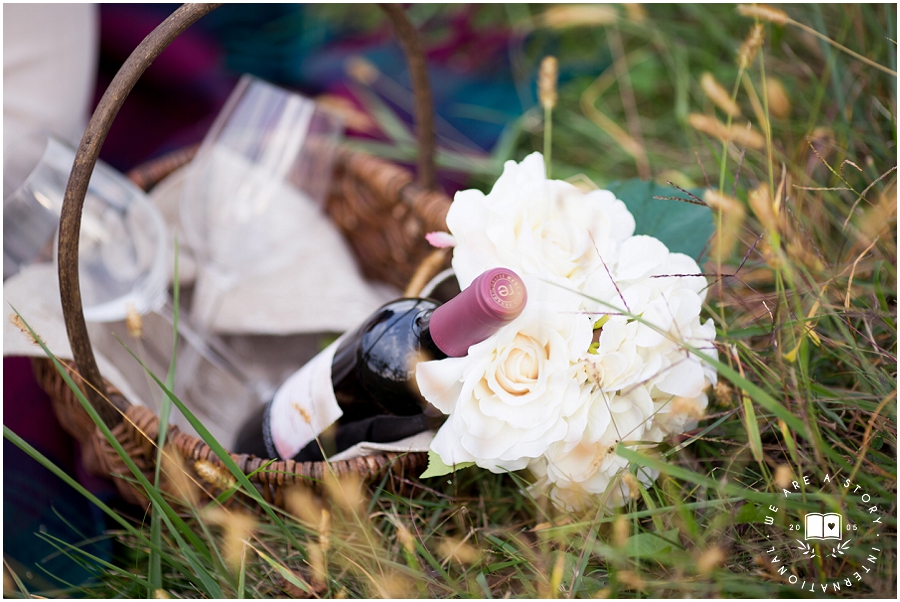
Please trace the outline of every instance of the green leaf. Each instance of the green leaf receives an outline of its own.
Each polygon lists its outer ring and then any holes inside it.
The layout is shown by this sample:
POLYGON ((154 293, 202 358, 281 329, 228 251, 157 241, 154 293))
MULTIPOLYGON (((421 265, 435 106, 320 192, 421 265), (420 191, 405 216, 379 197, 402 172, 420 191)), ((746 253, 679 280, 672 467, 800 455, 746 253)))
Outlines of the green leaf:
MULTIPOLYGON (((714 232, 714 215, 708 207, 675 200, 660 200, 653 197, 667 197, 690 198, 678 189, 638 179, 610 183, 608 189, 624 202, 636 221, 635 234, 642 234, 652 236, 663 242, 671 252, 685 253, 699 262, 707 242, 714 232)), ((689 191, 698 197, 702 197, 702 189, 689 191)))
POLYGON ((470 466, 474 466, 474 462, 465 462, 456 464, 451 467, 445 464, 437 453, 429 449, 428 452, 428 465, 426 471, 420 475, 420 478, 428 478, 442 476, 470 466))
POLYGON ((307 593, 311 593, 311 589, 306 583, 302 581, 288 568, 274 560, 263 552, 254 547, 254 549, 261 558, 273 568, 286 580, 293 585, 297 587, 302 591, 307 593))
POLYGON ((631 557, 640 558, 652 557, 659 554, 671 551, 673 545, 672 541, 677 541, 678 533, 678 529, 671 529, 662 533, 649 532, 641 533, 631 536, 626 542, 624 549, 626 554, 631 557))
POLYGON ((763 523, 768 513, 767 506, 763 505, 759 505, 749 502, 742 505, 735 518, 735 524, 758 523, 763 523))

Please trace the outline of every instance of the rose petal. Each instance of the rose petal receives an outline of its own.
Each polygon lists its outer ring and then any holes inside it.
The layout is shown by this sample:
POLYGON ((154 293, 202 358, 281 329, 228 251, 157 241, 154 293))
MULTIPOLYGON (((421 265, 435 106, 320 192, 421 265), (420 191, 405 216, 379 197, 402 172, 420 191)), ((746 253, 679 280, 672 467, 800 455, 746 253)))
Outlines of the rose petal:
POLYGON ((696 397, 702 393, 705 381, 703 368, 696 359, 685 357, 672 365, 665 373, 661 380, 656 383, 656 387, 663 392, 682 397, 696 397))
POLYGON ((443 413, 448 414, 454 411, 462 389, 462 376, 469 358, 449 358, 418 363, 416 367, 416 382, 423 397, 443 413))
POLYGON ((455 247, 457 243, 456 239, 450 234, 446 232, 435 231, 433 232, 426 233, 425 238, 428 243, 437 248, 442 248, 455 247))

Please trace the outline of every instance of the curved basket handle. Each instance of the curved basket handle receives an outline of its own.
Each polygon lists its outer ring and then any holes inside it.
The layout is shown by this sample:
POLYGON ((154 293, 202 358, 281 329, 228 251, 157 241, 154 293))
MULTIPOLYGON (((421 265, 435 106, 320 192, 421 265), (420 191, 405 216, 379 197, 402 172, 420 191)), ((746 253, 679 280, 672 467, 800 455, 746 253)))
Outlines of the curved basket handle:
MULTIPOLYGON (((64 321, 77 370, 85 384, 87 397, 106 425, 112 427, 122 421, 122 413, 131 404, 119 395, 108 395, 94 355, 84 319, 79 278, 79 239, 83 206, 89 182, 103 143, 122 104, 142 74, 158 55, 183 31, 221 4, 183 4, 148 35, 135 49, 121 67, 102 97, 90 120, 79 145, 67 185, 61 210, 58 249, 58 273, 64 321)), ((431 97, 424 57, 417 33, 398 4, 387 4, 381 6, 390 18, 408 59, 416 105, 415 116, 420 147, 418 159, 418 182, 428 190, 434 187, 434 142, 431 97)))
POLYGON ((118 408, 106 402, 107 393, 94 356, 84 318, 79 279, 79 238, 83 206, 90 179, 102 145, 114 119, 128 94, 148 66, 176 37, 197 20, 218 6, 214 4, 185 4, 180 7, 144 39, 126 60, 103 95, 91 118, 79 145, 64 196, 61 212, 58 248, 58 273, 63 314, 72 352, 78 371, 86 385, 86 395, 107 426, 111 427, 122 421, 121 410, 130 404, 118 395, 111 400, 118 408))
POLYGON ((417 168, 417 184, 427 190, 435 189, 435 166, 434 159, 435 147, 432 99, 425 56, 416 29, 409 20, 403 8, 398 4, 379 4, 391 21, 396 35, 405 53, 409 67, 415 107, 416 132, 418 139, 417 168))

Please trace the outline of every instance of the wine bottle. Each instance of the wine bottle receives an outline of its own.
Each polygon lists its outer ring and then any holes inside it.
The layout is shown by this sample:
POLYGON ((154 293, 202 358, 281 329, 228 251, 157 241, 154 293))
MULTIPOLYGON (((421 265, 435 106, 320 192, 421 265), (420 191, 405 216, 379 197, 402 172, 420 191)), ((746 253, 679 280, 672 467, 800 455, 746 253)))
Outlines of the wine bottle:
POLYGON ((527 295, 522 279, 512 271, 504 268, 494 268, 483 273, 458 295, 442 305, 430 299, 414 298, 399 299, 380 308, 355 330, 347 332, 285 381, 268 404, 245 424, 238 437, 235 451, 263 457, 315 462, 352 446, 361 441, 390 443, 436 426, 444 418, 422 398, 415 381, 415 367, 418 362, 466 355, 470 346, 484 340, 518 316, 525 307, 527 295))

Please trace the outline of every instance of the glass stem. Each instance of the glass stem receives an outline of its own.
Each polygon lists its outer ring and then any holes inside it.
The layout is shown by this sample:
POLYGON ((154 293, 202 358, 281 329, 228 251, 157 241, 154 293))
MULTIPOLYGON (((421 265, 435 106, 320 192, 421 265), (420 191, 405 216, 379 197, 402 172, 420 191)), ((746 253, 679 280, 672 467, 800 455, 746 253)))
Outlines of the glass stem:
MULTIPOLYGON (((274 387, 260 379, 252 376, 243 368, 242 363, 219 337, 209 332, 203 333, 194 327, 191 320, 187 319, 186 312, 180 311, 179 316, 178 333, 188 344, 195 354, 194 358, 184 357, 188 365, 178 372, 185 373, 192 373, 197 359, 203 358, 216 368, 232 375, 240 381, 246 389, 263 401, 267 401, 274 393, 274 387)), ((172 298, 168 297, 165 304, 158 313, 172 325, 174 319, 174 308, 172 304, 172 298)))

